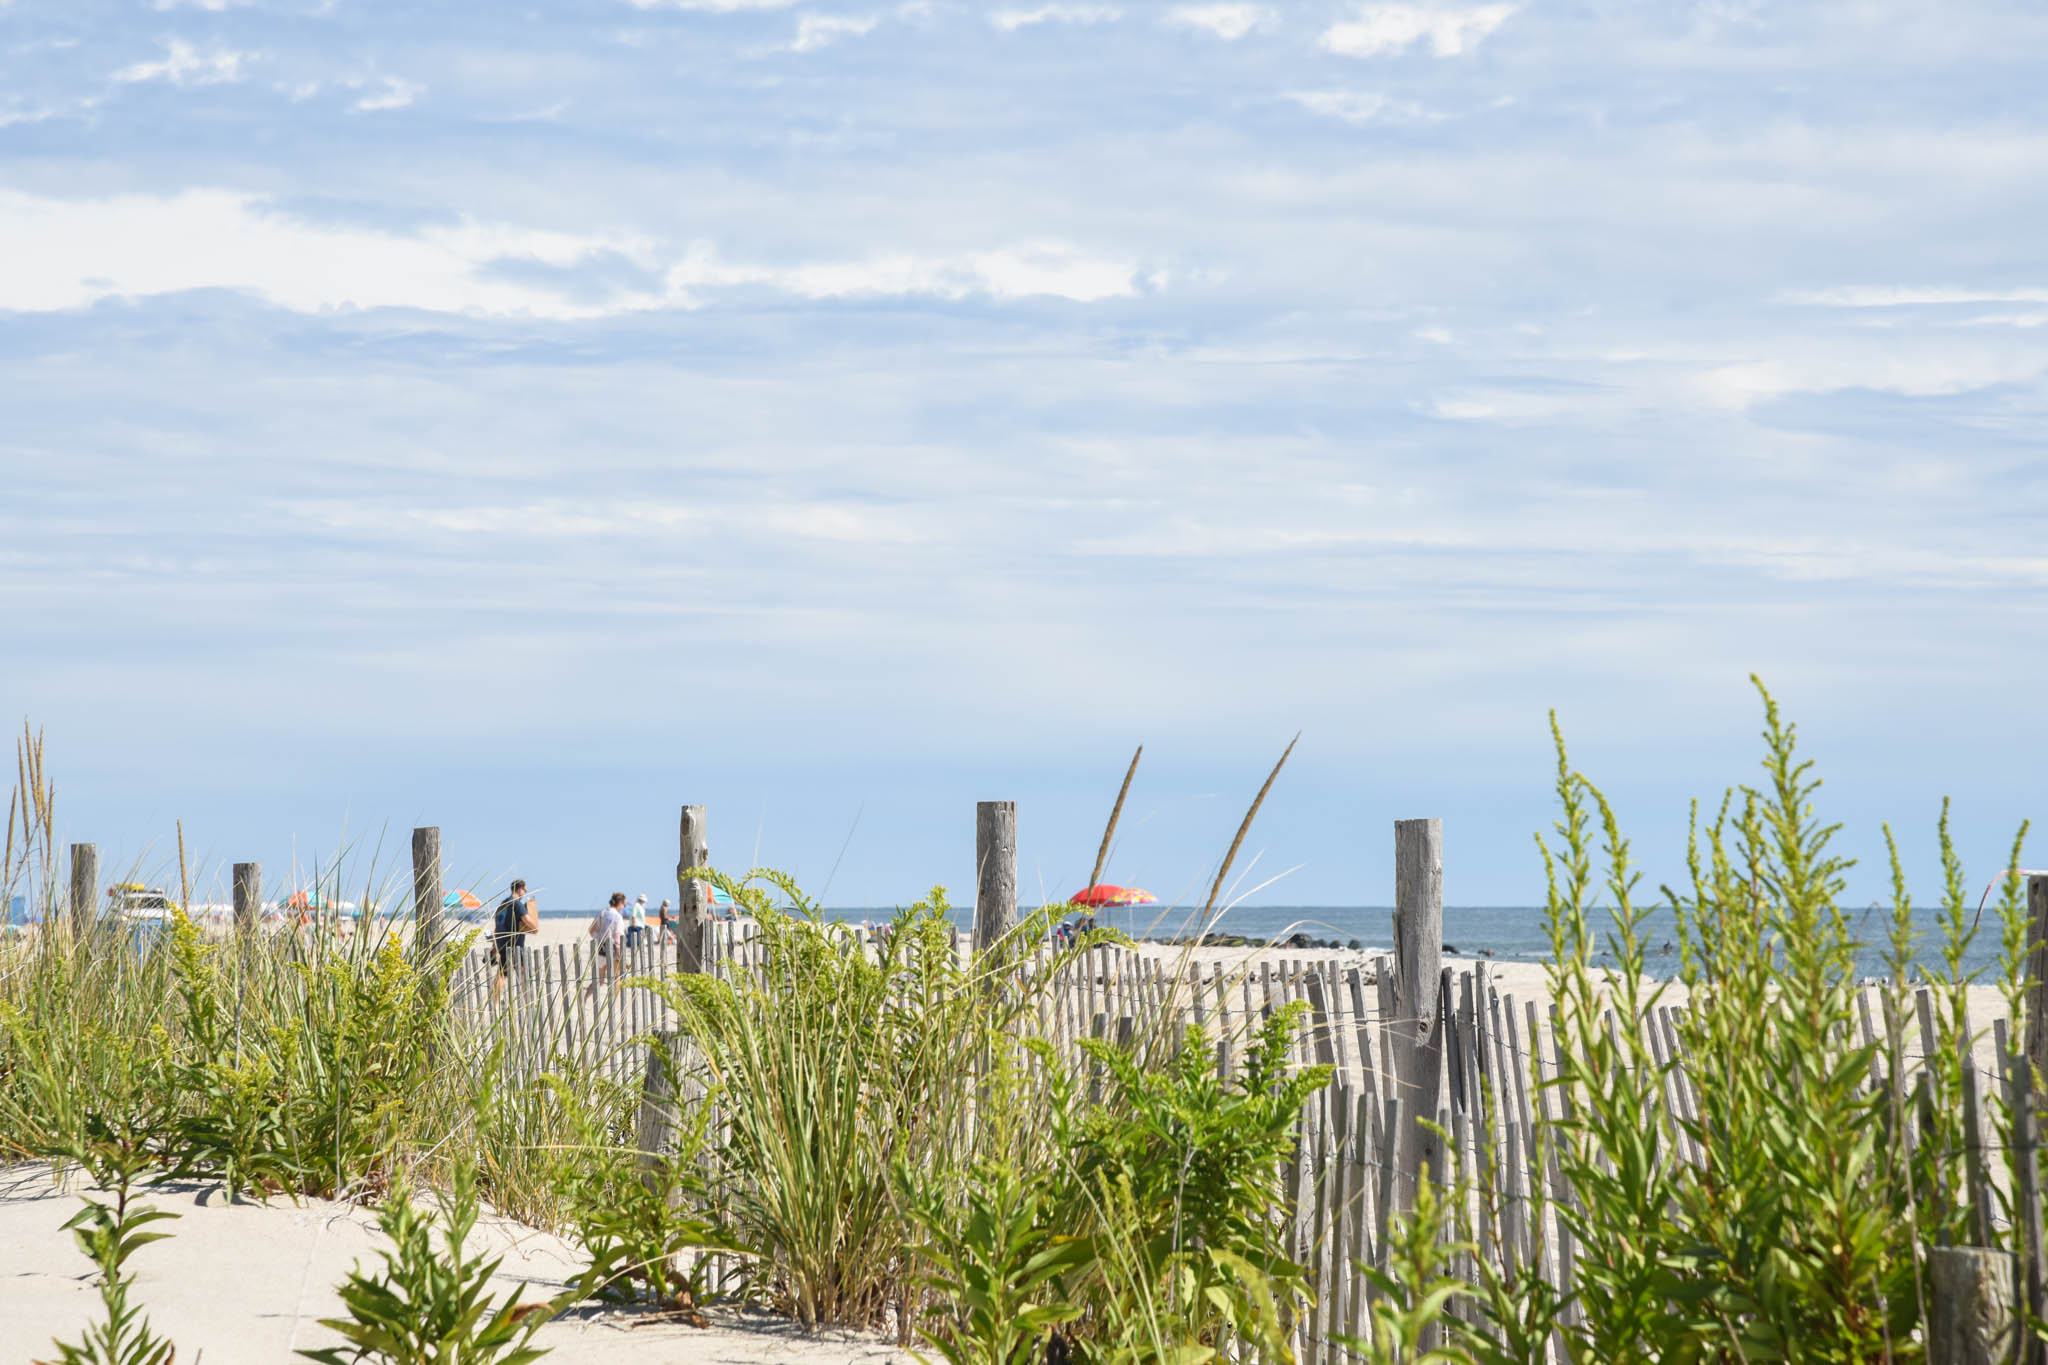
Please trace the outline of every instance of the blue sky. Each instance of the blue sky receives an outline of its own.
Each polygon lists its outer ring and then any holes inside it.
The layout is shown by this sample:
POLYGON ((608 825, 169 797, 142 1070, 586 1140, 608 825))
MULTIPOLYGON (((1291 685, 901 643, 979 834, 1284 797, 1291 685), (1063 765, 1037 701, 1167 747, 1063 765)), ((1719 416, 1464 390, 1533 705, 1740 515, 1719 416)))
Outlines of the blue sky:
POLYGON ((2042 792, 2048 327, 2047 11, 2025 3, 1032 4, 586 3, 551 5, 0 2, 0 593, 5 605, 0 710, 48 727, 63 836, 160 868, 177 819, 206 859, 400 856, 411 824, 441 824, 460 880, 525 873, 563 905, 663 886, 680 801, 710 804, 717 861, 790 867, 835 903, 895 903, 941 881, 967 897, 976 798, 1019 799, 1026 892, 1078 886, 1132 745, 1148 746, 1112 878, 1197 897, 1266 768, 1296 729, 1304 738, 1249 844, 1267 903, 1381 904, 1391 896, 1391 819, 1441 814, 1453 903, 1525 903, 1541 894, 1530 834, 1548 821, 1547 708, 1618 801, 1653 880, 1678 874, 1687 799, 1752 775, 1757 670, 1802 723, 1856 854, 1896 821, 1925 895, 1937 803, 1951 793, 1972 876, 1987 875, 2042 792))

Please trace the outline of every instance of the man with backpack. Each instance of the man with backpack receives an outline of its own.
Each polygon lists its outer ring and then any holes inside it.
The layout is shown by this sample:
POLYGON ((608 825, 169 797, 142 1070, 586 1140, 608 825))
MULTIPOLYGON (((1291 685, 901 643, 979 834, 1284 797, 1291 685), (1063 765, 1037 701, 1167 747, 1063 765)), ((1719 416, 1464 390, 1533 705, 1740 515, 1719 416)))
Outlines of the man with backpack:
POLYGON ((525 934, 539 931, 537 900, 527 892, 527 884, 522 878, 511 881, 507 898, 497 907, 492 936, 492 958, 497 968, 493 986, 493 1001, 501 995, 510 974, 513 950, 523 950, 525 934))

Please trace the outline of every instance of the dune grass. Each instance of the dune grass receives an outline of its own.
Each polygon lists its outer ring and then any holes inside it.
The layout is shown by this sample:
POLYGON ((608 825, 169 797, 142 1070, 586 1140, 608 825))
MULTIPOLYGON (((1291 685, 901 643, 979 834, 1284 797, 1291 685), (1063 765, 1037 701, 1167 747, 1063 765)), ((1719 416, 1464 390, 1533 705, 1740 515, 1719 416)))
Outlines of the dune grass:
MULTIPOLYGON (((945 1272, 983 1256, 973 1210, 1021 1184, 1030 1191, 1027 1237, 1057 1247, 1058 1338, 1074 1360, 1182 1361, 1276 1345, 1306 1286, 1282 1256, 1280 1174, 1290 1151, 1293 1115, 1322 1076, 1282 1066, 1299 1022, 1291 1013, 1268 1024, 1264 1056, 1223 1087, 1207 1069, 1208 1044, 1179 1038, 1169 1018, 1143 1019, 1122 1047, 1094 1041, 1078 1059, 1035 1036, 1049 990, 1074 958, 1113 935, 1097 933, 1049 956, 1042 951, 1062 907, 1046 907, 977 961, 958 956, 943 890, 901 912, 875 944, 825 920, 792 882, 766 874, 728 887, 749 909, 761 934, 758 962, 729 974, 627 983, 661 995, 681 1029, 664 1043, 686 1100, 674 1147, 656 1154, 637 1150, 638 1093, 559 1057, 537 1077, 507 1066, 508 1017, 450 1007, 449 984, 465 942, 422 953, 378 916, 347 938, 324 932, 211 933, 176 912, 161 931, 104 918, 80 935, 49 900, 40 932, 0 945, 0 1157, 87 1165, 109 1140, 138 1159, 141 1178, 217 1181, 238 1199, 335 1198, 388 1206, 414 1192, 449 1191, 578 1241, 591 1259, 578 1293, 694 1308, 713 1294, 710 1256, 726 1269, 716 1289, 811 1324, 885 1329, 937 1353, 980 1349, 945 1272)), ((426 1276, 416 1245, 404 1268, 426 1276)))
MULTIPOLYGON (((1542 853, 1548 871, 1556 1072, 1530 1075, 1547 1099, 1535 1128, 1540 1157, 1556 1184, 1534 1190, 1538 1220, 1558 1187, 1572 1194, 1554 1210, 1575 1251, 1571 1276, 1559 1276, 1560 1243, 1519 1264, 1492 1238, 1503 1222, 1488 1172, 1464 1171, 1397 1221, 1367 1339, 1350 1343, 1368 1361, 1469 1365, 1543 1361, 1919 1362, 1926 1350, 1928 1247, 1987 1245, 2032 1260, 2017 1201, 2031 1196, 2036 1153, 2019 1139, 2043 1091, 2022 1057, 2011 1075, 1977 1073, 1969 1057, 1986 1021, 1969 1021, 1962 959, 1976 928, 1943 805, 1938 832, 1944 872, 1941 969, 1915 976, 1914 914, 1894 845, 1889 970, 1874 1023, 1856 969, 1859 947, 1841 901, 1848 864, 1831 847, 1838 830, 1815 813, 1819 782, 1772 697, 1757 684, 1764 704, 1762 781, 1731 790, 1711 820, 1694 822, 1686 886, 1661 890, 1678 915, 1686 1003, 1670 1048, 1656 1034, 1655 1012, 1673 985, 1648 975, 1643 927, 1651 908, 1616 810, 1557 744, 1558 822, 1542 853), (1908 1038, 1925 989, 1925 1063, 1908 1038), (1604 902, 1607 931, 1595 928, 1595 905, 1604 902), (1602 943, 1615 966, 1592 965, 1602 943)), ((2021 827, 2000 883, 1997 917, 2008 1028, 2025 1036, 2021 827)), ((2048 1341, 2048 1323, 2027 1319, 2025 1334, 2048 1341)))

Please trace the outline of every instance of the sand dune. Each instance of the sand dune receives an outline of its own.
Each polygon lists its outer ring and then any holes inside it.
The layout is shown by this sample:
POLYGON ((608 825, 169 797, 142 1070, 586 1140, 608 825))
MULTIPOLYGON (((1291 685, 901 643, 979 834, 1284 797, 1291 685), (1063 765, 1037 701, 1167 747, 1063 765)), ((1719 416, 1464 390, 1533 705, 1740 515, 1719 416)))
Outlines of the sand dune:
MULTIPOLYGON (((209 1365, 285 1365, 296 1349, 340 1344, 317 1320, 341 1312, 335 1288, 356 1261, 379 1264, 384 1241, 371 1211, 334 1202, 227 1204, 217 1187, 186 1186, 148 1191, 144 1199, 181 1217, 156 1227, 172 1238, 139 1249, 131 1262, 138 1275, 131 1301, 142 1305, 155 1328, 177 1344, 179 1361, 202 1359, 209 1365)), ((47 1165, 29 1164, 0 1169, 0 1354, 10 1361, 54 1357, 53 1336, 74 1340, 100 1309, 94 1269, 61 1226, 80 1206, 78 1195, 54 1185, 47 1165)), ((557 1365, 766 1365, 875 1365, 911 1357, 878 1338, 842 1334, 808 1335, 770 1315, 714 1309, 708 1330, 671 1322, 647 1323, 619 1311, 576 1314, 546 1325, 535 1337, 557 1365)), ((563 1240, 509 1220, 480 1218, 473 1245, 505 1256, 493 1291, 517 1290, 523 1301, 542 1301, 559 1290, 584 1262, 563 1240)))

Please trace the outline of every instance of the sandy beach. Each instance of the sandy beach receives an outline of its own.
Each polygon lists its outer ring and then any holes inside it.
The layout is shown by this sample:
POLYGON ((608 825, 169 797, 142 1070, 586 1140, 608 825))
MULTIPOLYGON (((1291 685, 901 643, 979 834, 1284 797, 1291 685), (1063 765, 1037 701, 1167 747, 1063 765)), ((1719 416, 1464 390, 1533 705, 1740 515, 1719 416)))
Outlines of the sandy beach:
MULTIPOLYGON (((317 1322, 342 1311, 335 1289, 355 1263, 382 1265, 377 1250, 387 1245, 370 1210, 324 1201, 227 1204, 217 1187, 182 1186, 142 1192, 143 1200, 180 1216, 156 1227, 172 1237, 139 1249, 131 1262, 137 1277, 131 1300, 142 1305, 156 1330, 177 1344, 179 1361, 202 1359, 210 1365, 276 1365, 293 1360, 295 1350, 340 1344, 341 1339, 317 1322)), ((579 1311, 543 1327, 534 1338, 561 1365, 641 1362, 645 1365, 878 1365, 911 1357, 880 1338, 839 1333, 810 1335, 771 1315, 713 1308, 708 1329, 616 1311, 579 1311)), ((79 1194, 54 1185, 48 1167, 37 1162, 0 1169, 0 1334, 10 1359, 54 1358, 53 1336, 74 1340, 100 1309, 93 1269, 61 1226, 80 1206, 79 1194)), ((519 1223, 487 1215, 479 1220, 472 1247, 505 1256, 491 1290, 539 1303, 557 1292, 585 1262, 567 1242, 519 1223)))

